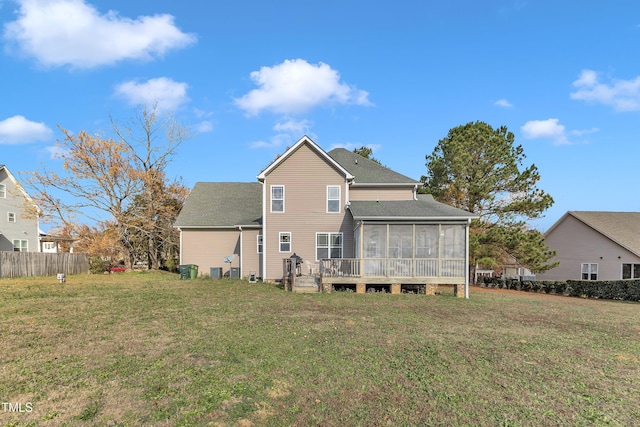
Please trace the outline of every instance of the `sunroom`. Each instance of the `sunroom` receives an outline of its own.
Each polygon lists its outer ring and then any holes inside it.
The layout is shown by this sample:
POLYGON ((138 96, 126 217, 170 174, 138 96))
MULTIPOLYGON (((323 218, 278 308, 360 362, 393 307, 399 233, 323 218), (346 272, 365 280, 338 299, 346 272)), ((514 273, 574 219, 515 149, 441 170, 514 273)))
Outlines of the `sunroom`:
POLYGON ((403 288, 415 289, 416 285, 424 286, 425 294, 434 293, 438 285, 454 285, 456 295, 468 297, 468 236, 469 224, 475 215, 437 202, 430 196, 421 194, 416 201, 353 202, 349 207, 355 223, 354 236, 355 257, 322 259, 320 269, 323 288, 329 290, 338 285, 355 286, 356 292, 366 292, 369 288, 384 287, 395 293, 403 292, 403 288))

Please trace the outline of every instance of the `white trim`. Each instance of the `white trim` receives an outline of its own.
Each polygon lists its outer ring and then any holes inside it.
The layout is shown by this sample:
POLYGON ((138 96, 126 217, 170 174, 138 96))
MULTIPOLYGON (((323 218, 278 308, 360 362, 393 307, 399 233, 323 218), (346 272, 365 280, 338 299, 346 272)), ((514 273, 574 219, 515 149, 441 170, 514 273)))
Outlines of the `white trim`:
POLYGON ((341 202, 341 186, 339 185, 327 185, 326 188, 326 213, 333 214, 338 214, 342 213, 341 202), (334 201, 337 199, 330 199, 329 196, 329 192, 331 188, 337 188, 338 194, 337 203, 338 210, 336 211, 330 211, 329 208, 329 203, 330 201, 334 201))
POLYGON ((179 238, 180 255, 179 260, 179 265, 183 265, 183 233, 181 228, 179 227, 178 226, 179 233, 180 231, 179 238))
POLYGON ((313 149, 319 153, 322 158, 342 173, 348 180, 352 180, 355 177, 351 174, 343 167, 331 157, 313 141, 307 136, 305 135, 266 168, 257 176, 259 181, 264 181, 269 173, 284 161, 302 145, 307 142, 313 149))
POLYGON ((278 246, 279 252, 280 253, 291 253, 292 251, 292 233, 290 232, 279 232, 278 246), (283 251, 282 248, 282 238, 285 234, 289 236, 288 245, 289 243, 289 250, 287 251, 283 251))
POLYGON ((327 244, 326 248, 328 251, 328 255, 327 259, 339 259, 344 258, 344 232, 315 232, 315 261, 319 261, 318 254, 318 235, 327 235, 327 244), (341 258, 335 258, 331 257, 331 249, 333 248, 331 239, 332 235, 340 235, 340 242, 341 258))
POLYGON ((16 213, 14 212, 7 212, 7 222, 10 223, 16 223, 17 221, 16 213))
POLYGON ((267 249, 267 203, 266 205, 267 196, 266 192, 267 190, 265 182, 261 180, 262 190, 262 225, 263 245, 263 249, 261 257, 262 259, 262 271, 260 271, 261 276, 265 281, 267 278, 267 255, 266 257, 267 249))
POLYGON ((270 185, 270 213, 274 213, 278 214, 281 213, 285 213, 285 186, 281 184, 273 184, 275 185, 270 185), (282 199, 274 199, 273 194, 274 187, 275 188, 282 188, 282 199), (277 200, 282 200, 282 210, 280 211, 274 211, 273 208, 273 204, 274 200, 279 201, 277 200))
POLYGON ((0 198, 5 199, 6 199, 6 184, 1 184, 0 182, 0 198))
POLYGON ((242 280, 243 276, 243 231, 241 225, 239 228, 238 226, 239 232, 239 279, 242 280))
POLYGON ((584 280, 595 281, 599 280, 599 268, 598 263, 591 263, 585 262, 587 263, 581 263, 580 274, 580 280, 584 280), (588 266, 588 270, 586 273, 588 277, 587 278, 587 279, 582 278, 582 275, 585 274, 583 270, 585 265, 588 266), (590 267, 594 266, 595 264, 595 272, 596 278, 594 279, 591 278, 592 272, 592 268, 590 267))
POLYGON ((466 233, 465 240, 465 299, 469 299, 469 256, 470 258, 469 251, 469 231, 471 220, 469 219, 467 224, 465 228, 466 233))

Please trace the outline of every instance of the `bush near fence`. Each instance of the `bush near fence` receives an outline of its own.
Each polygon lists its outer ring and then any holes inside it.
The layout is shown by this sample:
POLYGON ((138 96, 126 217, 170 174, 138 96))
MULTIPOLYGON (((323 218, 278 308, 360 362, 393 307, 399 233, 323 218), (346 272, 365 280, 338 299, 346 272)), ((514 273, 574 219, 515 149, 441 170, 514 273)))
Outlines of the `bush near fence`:
POLYGON ((87 254, 65 253, 16 252, 6 251, 0 251, 0 279, 5 278, 12 278, 34 276, 54 276, 61 272, 66 275, 85 274, 89 272, 89 260, 87 254))
POLYGON ((640 301, 640 280, 636 279, 600 281, 573 280, 561 281, 535 281, 499 278, 492 277, 484 279, 481 285, 486 287, 562 295, 573 297, 633 301, 640 301))

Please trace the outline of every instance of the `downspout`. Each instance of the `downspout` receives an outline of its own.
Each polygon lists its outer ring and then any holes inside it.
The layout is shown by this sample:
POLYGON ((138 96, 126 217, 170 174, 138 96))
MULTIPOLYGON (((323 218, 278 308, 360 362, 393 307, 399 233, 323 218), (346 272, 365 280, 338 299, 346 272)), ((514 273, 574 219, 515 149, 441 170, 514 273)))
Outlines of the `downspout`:
POLYGON ((238 226, 240 233, 240 237, 239 235, 240 240, 239 245, 239 263, 240 271, 239 275, 241 280, 242 280, 243 274, 243 233, 242 226, 238 226))
POLYGON ((465 262, 465 299, 469 299, 469 231, 471 219, 467 219, 467 224, 465 228, 466 234, 466 241, 465 262))
POLYGON ((179 233, 180 231, 179 240, 179 248, 180 252, 179 263, 181 265, 183 265, 183 233, 181 228, 179 227, 178 226, 179 233))
POLYGON ((267 278, 267 255, 267 240, 266 233, 267 229, 266 210, 266 181, 259 181, 262 185, 262 248, 262 255, 261 253, 262 261, 262 280, 266 282, 267 278))
POLYGON ((418 184, 417 183, 414 187, 413 192, 413 200, 416 201, 418 200, 417 195, 418 184))

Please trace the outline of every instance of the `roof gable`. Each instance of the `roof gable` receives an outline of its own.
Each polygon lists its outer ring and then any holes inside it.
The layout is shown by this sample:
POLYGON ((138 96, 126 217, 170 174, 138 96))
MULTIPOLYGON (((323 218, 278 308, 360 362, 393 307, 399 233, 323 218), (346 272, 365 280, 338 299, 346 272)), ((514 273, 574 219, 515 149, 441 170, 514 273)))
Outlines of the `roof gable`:
POLYGON ((414 186, 417 185, 421 186, 421 183, 406 176, 392 170, 358 154, 342 148, 337 148, 332 150, 327 154, 331 157, 354 176, 354 180, 353 185, 356 186, 360 184, 386 184, 399 185, 406 184, 414 186))
POLYGON ((310 147, 312 151, 316 152, 318 156, 334 167, 349 180, 353 178, 352 174, 330 156, 314 142, 310 138, 305 135, 291 147, 286 150, 283 154, 278 157, 257 176, 259 181, 264 181, 267 175, 289 158, 292 154, 298 150, 300 146, 306 144, 310 147))
POLYGON ((640 256, 640 212, 615 212, 593 211, 569 211, 560 218, 544 235, 550 235, 569 215, 621 246, 639 256, 640 256))
POLYGON ((175 227, 190 228, 252 226, 260 226, 262 221, 262 183, 216 182, 198 182, 194 186, 174 224, 175 227))
MULTIPOLYGON (((18 181, 6 166, 7 165, 0 164, 0 173, 4 171, 7 177, 12 183, 21 193, 25 199, 35 206, 39 213, 41 210, 37 205, 32 197, 28 194, 24 188, 18 181)), ((1 179, 1 173, 0 176, 1 179)))

